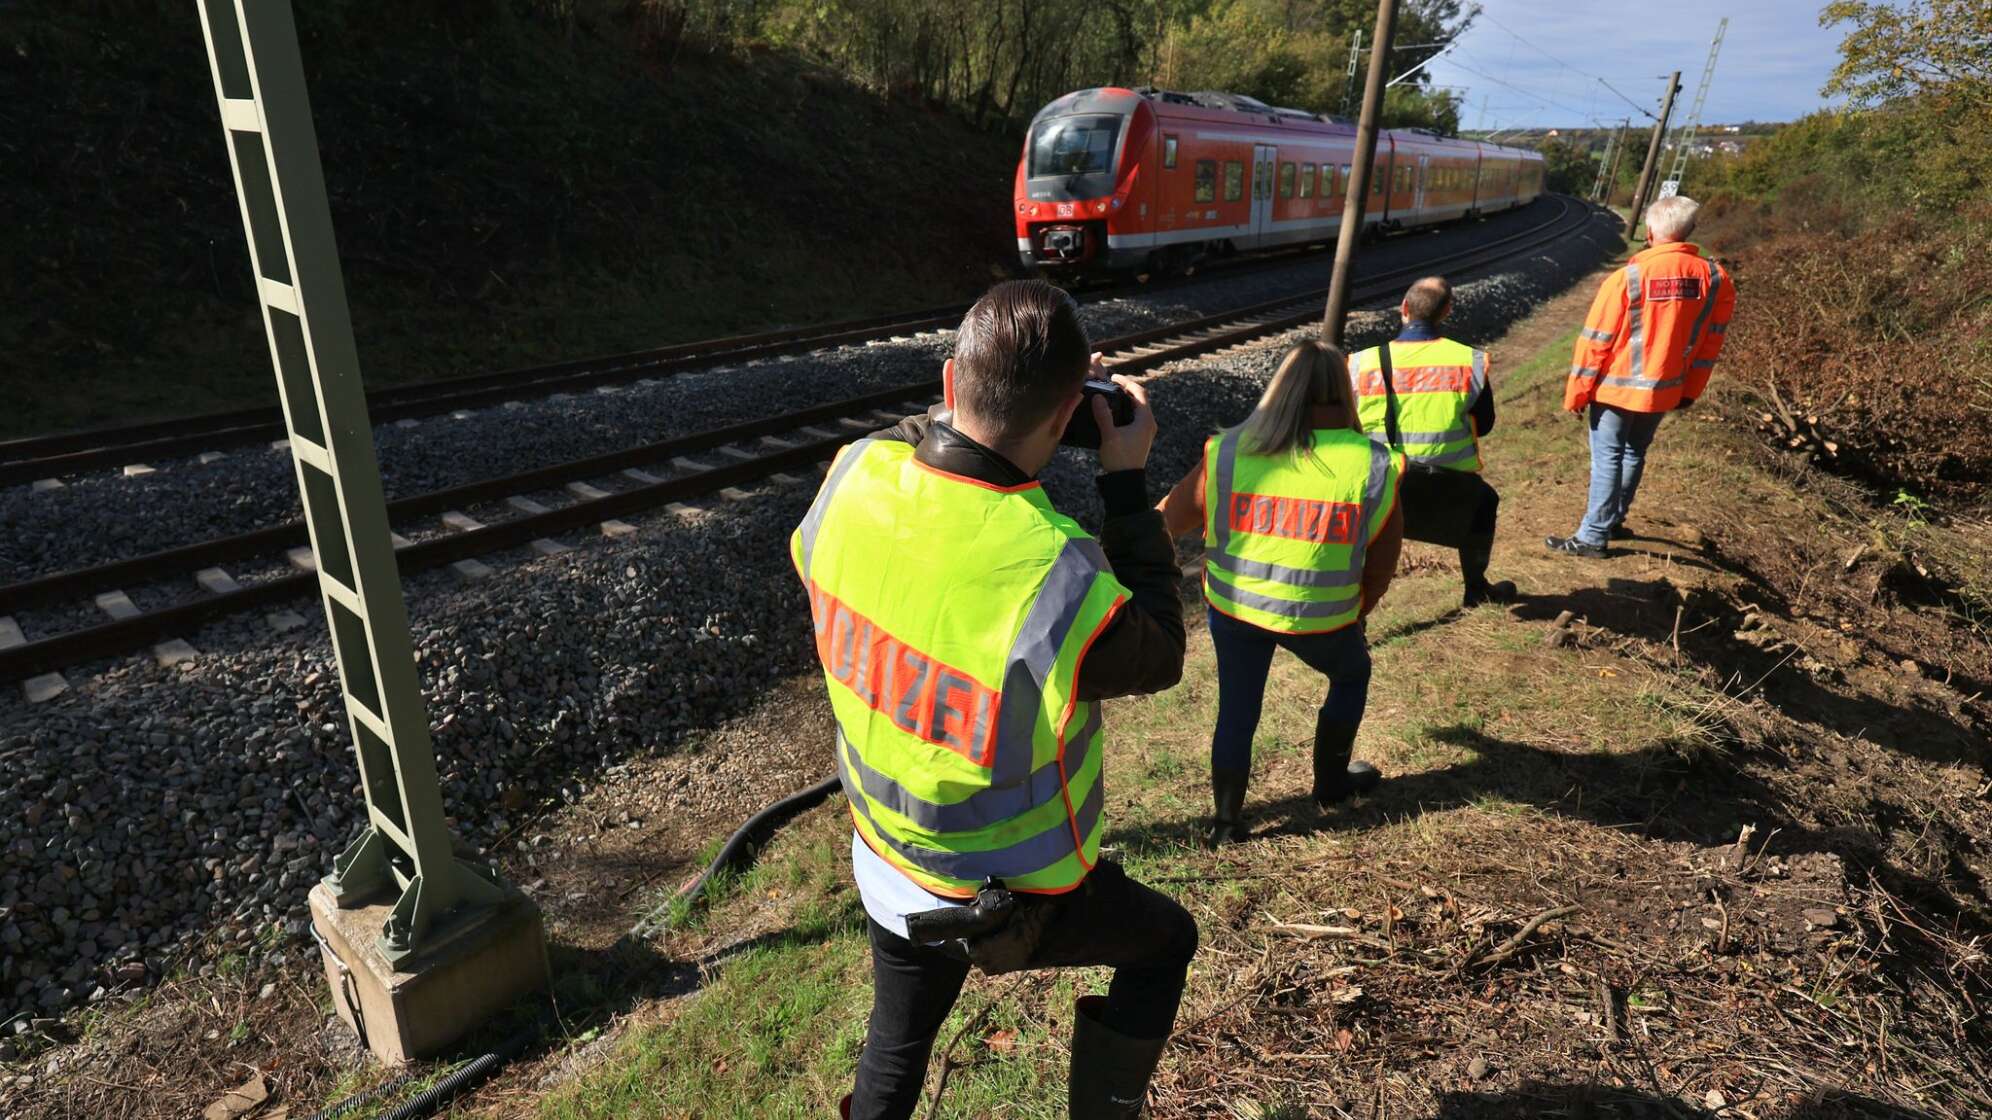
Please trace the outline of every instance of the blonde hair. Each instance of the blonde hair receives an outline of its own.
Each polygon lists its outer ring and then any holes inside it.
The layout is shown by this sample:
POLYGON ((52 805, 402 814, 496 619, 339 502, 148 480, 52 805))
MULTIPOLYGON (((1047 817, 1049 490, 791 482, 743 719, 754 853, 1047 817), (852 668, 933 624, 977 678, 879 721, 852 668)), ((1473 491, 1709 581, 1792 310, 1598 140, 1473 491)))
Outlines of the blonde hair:
POLYGON ((1344 351, 1324 341, 1302 342, 1287 353, 1251 415, 1240 425, 1241 449, 1248 454, 1267 456, 1299 453, 1313 449, 1312 413, 1317 406, 1338 405, 1343 409, 1346 427, 1359 433, 1361 429, 1344 351))

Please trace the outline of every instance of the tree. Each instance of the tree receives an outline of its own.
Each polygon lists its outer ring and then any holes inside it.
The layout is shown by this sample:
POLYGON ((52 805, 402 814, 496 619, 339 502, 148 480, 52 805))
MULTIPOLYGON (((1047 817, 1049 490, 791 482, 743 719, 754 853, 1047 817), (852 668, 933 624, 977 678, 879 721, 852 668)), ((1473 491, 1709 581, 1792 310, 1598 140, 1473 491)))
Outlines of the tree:
POLYGON ((1597 162, 1586 147, 1562 138, 1551 138, 1538 146, 1545 159, 1545 181, 1547 189, 1553 192, 1576 195, 1589 193, 1598 173, 1597 162))
POLYGON ((1961 99, 1981 108, 1992 107, 1992 7, 1983 0, 1912 0, 1899 6, 1862 0, 1833 0, 1820 13, 1821 26, 1854 25, 1841 44, 1842 58, 1822 92, 1828 95, 1845 94, 1858 104, 1870 105, 1905 96, 1927 94, 1944 100, 1961 99))

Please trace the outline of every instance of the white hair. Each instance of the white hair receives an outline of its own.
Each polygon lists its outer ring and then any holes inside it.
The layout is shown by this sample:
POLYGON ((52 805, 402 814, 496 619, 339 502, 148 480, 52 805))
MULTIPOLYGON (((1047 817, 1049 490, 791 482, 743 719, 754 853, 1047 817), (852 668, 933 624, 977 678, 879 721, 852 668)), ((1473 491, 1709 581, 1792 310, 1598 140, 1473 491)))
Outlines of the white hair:
POLYGON ((1645 217, 1648 229, 1658 238, 1672 240, 1684 240, 1693 233, 1696 224, 1700 203, 1681 194, 1657 200, 1647 208, 1645 217))

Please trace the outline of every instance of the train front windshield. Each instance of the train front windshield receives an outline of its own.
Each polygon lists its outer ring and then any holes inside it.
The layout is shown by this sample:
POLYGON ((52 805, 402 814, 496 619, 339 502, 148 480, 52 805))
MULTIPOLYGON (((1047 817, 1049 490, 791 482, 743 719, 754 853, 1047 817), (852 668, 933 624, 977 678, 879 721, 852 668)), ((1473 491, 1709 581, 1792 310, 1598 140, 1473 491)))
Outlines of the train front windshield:
POLYGON ((1115 116, 1080 116, 1053 119, 1042 124, 1033 137, 1030 151, 1029 174, 1031 178, 1102 174, 1111 172, 1116 142, 1122 119, 1115 116))

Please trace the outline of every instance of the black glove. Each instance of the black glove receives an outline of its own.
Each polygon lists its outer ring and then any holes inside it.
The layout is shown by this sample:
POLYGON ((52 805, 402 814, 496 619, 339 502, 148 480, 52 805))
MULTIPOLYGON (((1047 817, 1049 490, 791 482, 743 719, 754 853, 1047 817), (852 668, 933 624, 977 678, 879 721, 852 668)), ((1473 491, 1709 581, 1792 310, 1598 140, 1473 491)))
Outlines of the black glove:
POLYGON ((1691 407, 1695 402, 1695 398, 1684 398, 1677 403, 1677 410, 1685 410, 1691 407))

